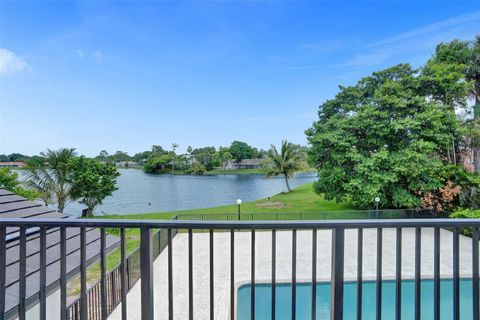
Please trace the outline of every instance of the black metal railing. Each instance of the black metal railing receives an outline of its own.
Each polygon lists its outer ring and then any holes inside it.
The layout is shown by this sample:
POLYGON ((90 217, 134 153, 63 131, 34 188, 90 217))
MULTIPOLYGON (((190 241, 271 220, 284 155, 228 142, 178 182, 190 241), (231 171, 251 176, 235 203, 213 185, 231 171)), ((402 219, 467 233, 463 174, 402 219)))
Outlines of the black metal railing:
MULTIPOLYGON (((88 312, 88 320, 95 320, 103 319, 109 316, 120 303, 121 301, 125 301, 123 294, 128 293, 133 286, 140 280, 140 249, 139 247, 127 255, 122 249, 120 260, 125 262, 119 264, 106 274, 102 276, 106 281, 99 280, 92 285, 87 290, 88 312), (103 310, 101 307, 102 299, 106 300, 107 304, 103 310), (126 293, 121 290, 121 284, 125 281, 126 293), (106 290, 102 290, 102 285, 106 286, 106 290), (122 267, 126 270, 122 274, 122 267), (105 292, 105 298, 101 296, 105 292)), ((168 245, 168 235, 166 230, 159 230, 152 235, 153 251, 153 258, 158 257, 168 245)), ((67 304, 67 320, 76 320, 80 319, 80 296, 67 304)), ((125 242, 125 229, 121 229, 120 239, 125 242)), ((103 232, 101 234, 101 241, 105 241, 105 236, 103 232)), ((107 268, 103 265, 102 272, 107 268)), ((102 259, 101 264, 106 263, 102 259)), ((176 232, 172 234, 175 236, 176 232)))
MULTIPOLYGON (((298 231, 311 232, 311 278, 313 285, 317 282, 318 258, 317 236, 319 231, 331 230, 330 319, 337 320, 343 319, 346 305, 344 301, 345 273, 347 263, 345 259, 346 231, 358 230, 357 253, 357 280, 356 311, 357 319, 361 319, 363 290, 362 268, 375 262, 375 317, 382 320, 382 271, 384 230, 395 232, 395 248, 388 258, 395 258, 395 319, 402 319, 402 260, 403 254, 402 231, 414 229, 414 319, 420 319, 422 302, 421 270, 422 260, 422 230, 433 229, 433 320, 440 320, 440 293, 441 229, 447 229, 452 232, 451 237, 452 296, 453 320, 460 320, 460 229, 473 228, 470 251, 461 254, 471 256, 472 304, 471 314, 474 320, 479 320, 479 235, 480 221, 471 219, 362 220, 324 221, 180 221, 92 220, 0 219, 0 238, 6 236, 6 228, 20 228, 20 279, 26 275, 25 255, 22 251, 26 245, 25 232, 27 228, 39 227, 42 234, 49 228, 61 228, 61 241, 65 244, 65 229, 80 228, 80 257, 85 258, 86 239, 85 228, 100 228, 103 239, 107 228, 120 228, 122 258, 117 277, 114 281, 121 293, 114 298, 123 301, 120 313, 122 319, 127 319, 127 258, 125 254, 125 229, 140 229, 140 253, 141 299, 139 317, 145 320, 154 318, 154 311, 161 312, 170 319, 174 318, 174 296, 184 293, 189 302, 181 307, 188 312, 190 320, 195 314, 195 293, 209 296, 209 319, 219 318, 215 313, 215 271, 214 264, 217 258, 214 245, 218 230, 229 232, 229 313, 230 319, 236 319, 236 256, 236 237, 249 235, 250 243, 250 301, 249 319, 255 319, 256 305, 256 295, 257 249, 256 236, 264 232, 271 233, 271 299, 272 307, 271 318, 275 318, 275 308, 277 301, 277 267, 285 261, 277 259, 277 241, 278 231, 291 231, 291 319, 297 319, 297 250, 306 243, 299 243, 298 231), (207 275, 210 286, 203 287, 201 292, 194 292, 194 234, 196 230, 209 230, 208 237, 209 270, 200 270, 207 275), (188 272, 183 276, 188 278, 188 289, 173 293, 175 285, 173 274, 176 270, 173 261, 174 253, 173 238, 176 230, 183 231, 182 236, 188 238, 183 249, 187 254, 188 272), (155 256, 153 230, 166 230, 166 270, 160 274, 154 274, 153 260, 155 256), (157 276, 166 277, 166 309, 154 308, 154 283, 159 280, 157 276), (366 230, 374 230, 376 234, 376 257, 366 256, 361 252, 365 245, 363 241, 366 230)), ((102 319, 106 319, 109 307, 107 299, 107 277, 105 263, 105 241, 101 241, 101 275, 100 286, 95 289, 100 292, 98 301, 90 301, 87 292, 87 271, 85 267, 80 267, 81 293, 76 311, 80 320, 89 319, 89 309, 93 306, 99 310, 102 319)), ((67 319, 65 268, 67 256, 61 255, 60 283, 61 295, 60 311, 63 319, 67 319)), ((26 283, 20 283, 18 290, 18 319, 25 319, 26 283)), ((0 288, 5 288, 6 270, 6 248, 3 240, 0 244, 0 288)), ((45 318, 46 300, 45 281, 40 280, 40 320, 45 318)), ((317 319, 317 288, 311 285, 311 319, 317 319)), ((0 318, 5 313, 5 290, 0 290, 0 318)), ((46 277, 46 264, 40 264, 40 279, 46 277)), ((66 250, 62 244, 60 250, 66 250)))
POLYGON ((251 210, 238 212, 226 213, 180 213, 171 218, 174 220, 215 220, 219 221, 252 220, 316 220, 361 219, 406 219, 439 218, 448 218, 451 213, 446 211, 441 211, 421 209, 385 209, 383 210, 361 210, 339 211, 307 212, 268 212, 262 211, 256 212, 251 210))

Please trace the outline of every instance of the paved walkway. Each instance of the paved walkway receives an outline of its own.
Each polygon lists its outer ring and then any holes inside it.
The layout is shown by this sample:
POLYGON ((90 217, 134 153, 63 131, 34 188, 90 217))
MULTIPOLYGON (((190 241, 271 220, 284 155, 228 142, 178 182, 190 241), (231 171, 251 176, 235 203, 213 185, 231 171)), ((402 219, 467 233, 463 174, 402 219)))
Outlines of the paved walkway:
MULTIPOLYGON (((214 251, 215 255, 215 319, 229 319, 230 298, 230 233, 215 233, 214 251)), ((194 238, 194 313, 196 319, 209 319, 209 233, 195 233, 194 238)), ((173 242, 174 311, 175 319, 188 319, 188 234, 182 233, 176 236, 173 242)), ((155 319, 168 319, 167 264, 167 248, 154 262, 155 319)), ((250 249, 250 232, 235 232, 235 278, 236 286, 250 282, 250 249)), ((256 278, 258 282, 271 282, 271 232, 258 231, 256 235, 256 278)), ((292 233, 288 231, 277 231, 277 281, 290 282, 292 261, 292 233)), ((297 231, 297 281, 311 282, 312 231, 297 231)), ((317 281, 329 281, 331 269, 331 232, 326 230, 318 230, 317 281)), ((395 229, 383 229, 383 257, 382 266, 384 279, 393 278, 395 274, 395 229)), ((345 235, 345 280, 355 280, 357 267, 357 230, 346 230, 345 235)), ((374 279, 376 272, 376 230, 366 229, 364 233, 364 279, 374 279)), ((402 274, 404 278, 414 278, 414 229, 403 229, 402 274)), ((422 278, 433 278, 433 229, 422 229, 422 278)), ((441 276, 449 278, 452 274, 452 232, 441 230, 441 276)), ((471 238, 460 236, 460 271, 462 276, 471 276, 471 238)), ((128 320, 140 319, 140 281, 132 289, 127 298, 128 320)), ((121 319, 120 305, 109 319, 121 319)))

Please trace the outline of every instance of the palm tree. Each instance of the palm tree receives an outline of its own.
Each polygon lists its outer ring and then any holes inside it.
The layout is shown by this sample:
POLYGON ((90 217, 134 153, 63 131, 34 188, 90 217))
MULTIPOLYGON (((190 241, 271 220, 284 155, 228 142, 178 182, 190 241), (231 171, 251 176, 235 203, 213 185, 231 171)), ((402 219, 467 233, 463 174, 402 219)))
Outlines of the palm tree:
POLYGON ((171 164, 172 168, 172 173, 174 170, 174 163, 176 159, 176 154, 175 152, 177 147, 178 149, 179 145, 176 143, 172 143, 171 147, 172 147, 173 152, 172 153, 172 160, 171 164))
POLYGON ((57 203, 57 211, 63 213, 65 206, 71 200, 71 186, 68 180, 69 170, 68 165, 70 160, 76 156, 75 148, 63 148, 58 150, 53 150, 47 149, 46 153, 40 153, 44 158, 44 162, 33 166, 29 168, 29 173, 27 176, 26 183, 29 187, 34 189, 39 192, 40 198, 47 204, 57 203))
POLYGON ((301 169, 301 161, 297 146, 293 144, 288 142, 287 140, 283 140, 281 145, 281 149, 280 154, 274 145, 271 145, 271 149, 268 153, 269 163, 268 168, 267 177, 282 175, 284 176, 286 185, 289 193, 291 189, 289 185, 288 178, 292 177, 295 172, 301 169))

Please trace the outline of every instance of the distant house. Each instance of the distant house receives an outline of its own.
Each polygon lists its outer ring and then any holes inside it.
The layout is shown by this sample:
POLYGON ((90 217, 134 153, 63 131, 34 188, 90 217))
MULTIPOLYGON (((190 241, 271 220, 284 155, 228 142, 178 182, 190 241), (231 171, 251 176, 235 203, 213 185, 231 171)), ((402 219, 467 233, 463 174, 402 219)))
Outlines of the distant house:
MULTIPOLYGON (((0 240, 6 242, 6 285, 0 290, 5 290, 5 315, 0 315, 0 319, 18 319, 18 312, 20 297, 19 287, 20 283, 19 278, 20 265, 19 261, 20 241, 18 228, 7 228, 6 238, 0 240)), ((46 231, 46 241, 48 245, 46 252, 47 266, 46 271, 47 319, 52 320, 60 319, 60 232, 58 228, 51 228, 46 231)), ((26 319, 37 319, 39 310, 40 274, 40 264, 39 255, 40 249, 39 232, 38 228, 28 228, 26 232, 26 266, 27 271, 26 282, 26 319)), ((66 228, 66 239, 67 256, 66 263, 67 281, 78 274, 80 263, 90 264, 98 260, 100 252, 100 230, 93 228, 86 229, 86 261, 80 261, 80 233, 78 228, 66 228)), ((57 212, 38 203, 30 201, 4 189, 0 189, 0 218, 20 218, 24 219, 35 218, 71 219, 69 215, 57 212)), ((106 240, 106 250, 113 250, 119 243, 118 237, 107 235, 106 240)))
POLYGON ((227 161, 223 169, 227 170, 240 169, 261 169, 264 159, 243 159, 238 166, 235 160, 231 160, 227 161))
POLYGON ((4 167, 11 168, 19 168, 27 166, 25 165, 27 164, 23 161, 12 161, 10 162, 0 162, 0 168, 6 168, 4 167))
POLYGON ((120 161, 122 162, 117 162, 116 165, 118 167, 125 167, 125 168, 129 167, 133 167, 140 166, 140 164, 139 162, 131 161, 120 161))

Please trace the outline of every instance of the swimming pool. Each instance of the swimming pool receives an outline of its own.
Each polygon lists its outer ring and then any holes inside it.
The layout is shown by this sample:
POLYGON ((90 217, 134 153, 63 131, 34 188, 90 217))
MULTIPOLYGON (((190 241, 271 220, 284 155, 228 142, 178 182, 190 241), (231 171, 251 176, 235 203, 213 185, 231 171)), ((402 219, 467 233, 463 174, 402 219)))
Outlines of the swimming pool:
MULTIPOLYGON (((256 284, 255 289, 255 319, 271 319, 271 284, 256 284)), ((291 284, 276 284, 276 313, 277 319, 291 319, 292 308, 291 303, 291 284)), ((297 307, 296 312, 298 320, 311 318, 311 283, 297 283, 297 307)), ((395 305, 395 281, 382 281, 382 319, 388 320, 394 319, 395 305)), ((470 279, 461 279, 460 284, 460 319, 465 320, 472 320, 472 283, 470 279)), ((414 319, 414 280, 403 280, 402 285, 402 318, 407 320, 414 319)), ((422 319, 433 319, 433 280, 421 280, 421 315, 422 319)), ((317 283, 317 319, 329 319, 330 313, 330 283, 317 283)), ((451 320, 453 316, 452 288, 453 284, 451 279, 441 280, 441 319, 451 320)), ((366 281, 363 285, 363 319, 375 319, 375 309, 376 305, 374 281, 366 281)), ((356 282, 346 282, 344 288, 344 319, 356 319, 356 282)), ((237 305, 237 316, 239 320, 250 319, 250 302, 251 284, 241 286, 238 290, 237 305)))

